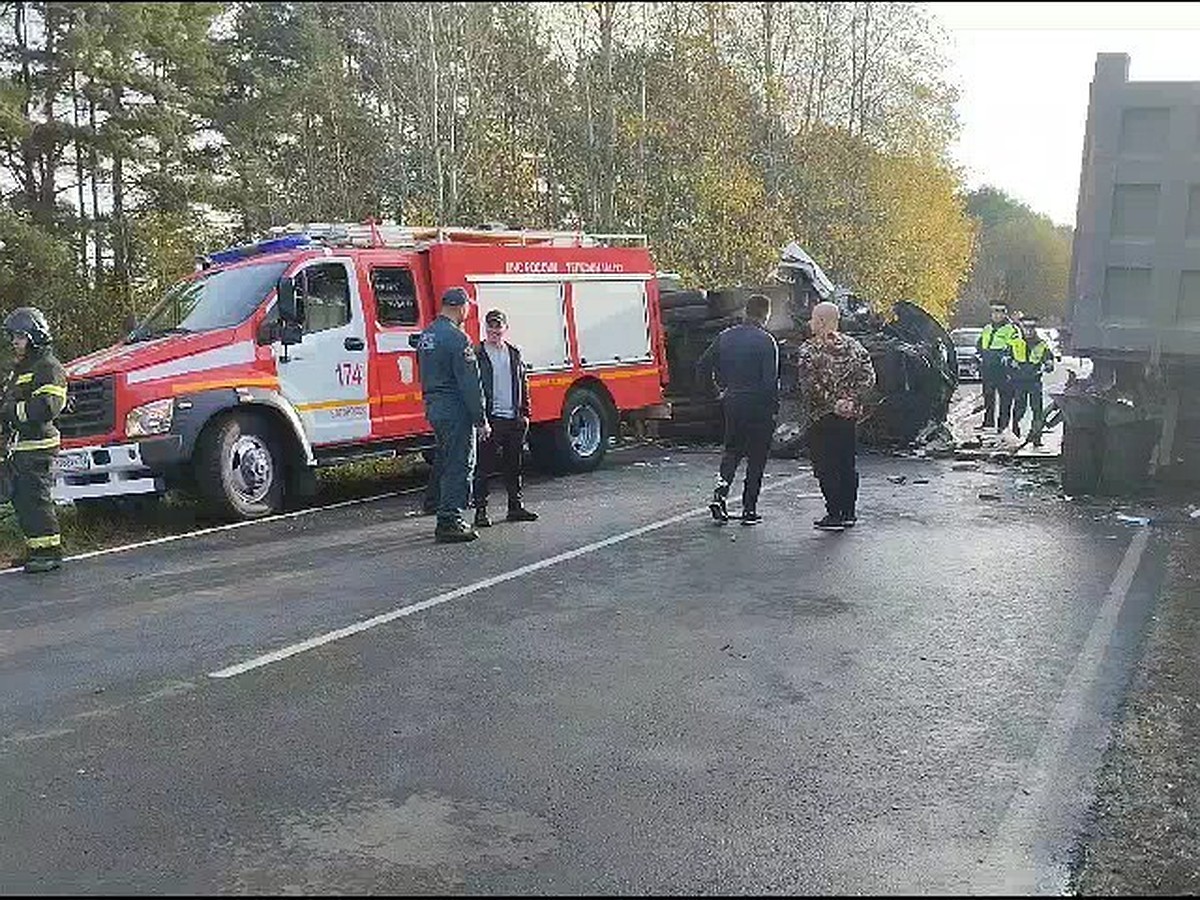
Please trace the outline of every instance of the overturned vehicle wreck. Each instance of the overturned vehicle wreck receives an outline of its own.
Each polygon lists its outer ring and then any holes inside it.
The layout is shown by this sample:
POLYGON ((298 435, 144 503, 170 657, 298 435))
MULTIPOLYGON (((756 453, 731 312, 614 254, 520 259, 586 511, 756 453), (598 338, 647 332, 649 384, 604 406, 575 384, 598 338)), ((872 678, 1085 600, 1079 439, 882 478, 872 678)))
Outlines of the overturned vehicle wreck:
POLYGON ((720 440, 723 414, 714 385, 697 381, 694 364, 717 333, 740 320, 748 297, 755 292, 772 297, 772 314, 767 326, 780 343, 781 406, 772 451, 775 456, 796 457, 802 452, 808 423, 799 389, 797 359, 800 346, 811 335, 809 323, 814 305, 825 300, 836 303, 842 310, 841 330, 859 340, 871 355, 878 378, 869 414, 859 429, 863 443, 883 447, 902 447, 927 444, 951 450, 953 441, 944 424, 957 383, 957 361, 953 341, 943 327, 921 308, 906 300, 895 303, 889 320, 848 289, 834 283, 794 241, 786 246, 769 283, 759 286, 717 290, 689 290, 670 277, 660 278, 659 285, 667 342, 672 420, 661 423, 661 435, 702 440, 720 440))

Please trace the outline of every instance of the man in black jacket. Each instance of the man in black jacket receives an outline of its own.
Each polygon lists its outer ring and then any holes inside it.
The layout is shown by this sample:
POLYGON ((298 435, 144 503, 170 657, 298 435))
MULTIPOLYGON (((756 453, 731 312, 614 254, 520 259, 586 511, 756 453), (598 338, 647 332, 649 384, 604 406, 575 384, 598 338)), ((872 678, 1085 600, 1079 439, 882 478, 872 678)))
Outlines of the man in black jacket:
POLYGON ((725 422, 725 448, 710 508, 714 519, 721 523, 729 521, 726 500, 741 459, 747 457, 747 469, 744 483, 741 522, 745 525, 757 524, 761 519, 756 507, 773 435, 778 404, 779 356, 776 339, 765 329, 770 313, 770 298, 757 294, 748 298, 744 322, 719 333, 697 362, 697 377, 702 384, 715 377, 722 399, 725 422))
POLYGON ((58 451, 60 437, 55 422, 67 401, 67 379, 65 371, 51 350, 51 335, 45 316, 38 309, 23 307, 12 311, 3 322, 4 334, 12 344, 16 363, 5 384, 0 402, 0 427, 7 442, 6 455, 0 453, 0 503, 11 501, 25 537, 28 552, 24 565, 26 573, 48 572, 59 567, 62 559, 60 532, 51 497, 53 479, 52 462, 58 451))
POLYGON ((480 442, 473 495, 476 512, 474 523, 476 527, 487 527, 492 524, 487 511, 488 495, 487 475, 499 465, 508 495, 507 521, 535 521, 537 514, 525 508, 522 503, 523 449, 530 422, 530 404, 528 374, 519 349, 506 341, 508 325, 504 311, 493 309, 484 316, 485 339, 477 349, 486 412, 492 431, 490 438, 480 442))

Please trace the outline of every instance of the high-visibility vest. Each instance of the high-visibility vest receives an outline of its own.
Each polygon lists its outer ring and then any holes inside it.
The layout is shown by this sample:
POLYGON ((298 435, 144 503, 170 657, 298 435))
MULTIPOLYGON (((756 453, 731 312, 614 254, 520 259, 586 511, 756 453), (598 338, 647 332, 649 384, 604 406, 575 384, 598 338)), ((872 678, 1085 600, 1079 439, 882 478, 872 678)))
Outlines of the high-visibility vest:
POLYGON ((999 326, 989 323, 983 330, 979 340, 979 346, 984 350, 1004 351, 1008 348, 1013 340, 1019 336, 1019 331, 1010 323, 1005 323, 999 326))
POLYGON ((1015 361, 1020 364, 1026 363, 1036 366, 1043 362, 1050 351, 1048 345, 1039 338, 1031 349, 1023 336, 1019 335, 1010 342, 1010 350, 1015 361))

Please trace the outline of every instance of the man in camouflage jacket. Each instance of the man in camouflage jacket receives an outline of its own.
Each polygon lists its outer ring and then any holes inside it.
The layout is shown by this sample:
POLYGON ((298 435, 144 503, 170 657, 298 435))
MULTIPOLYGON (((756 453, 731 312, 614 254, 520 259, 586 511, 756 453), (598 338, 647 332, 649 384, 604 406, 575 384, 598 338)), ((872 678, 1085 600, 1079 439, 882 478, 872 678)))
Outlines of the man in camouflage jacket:
POLYGON ((817 528, 838 530, 855 525, 859 478, 856 469, 856 425, 863 412, 868 393, 875 384, 875 371, 868 352, 858 341, 837 331, 841 312, 835 304, 825 302, 815 306, 811 319, 813 335, 801 348, 799 354, 800 387, 808 403, 811 422, 808 432, 809 454, 825 500, 827 515, 813 523, 817 528))

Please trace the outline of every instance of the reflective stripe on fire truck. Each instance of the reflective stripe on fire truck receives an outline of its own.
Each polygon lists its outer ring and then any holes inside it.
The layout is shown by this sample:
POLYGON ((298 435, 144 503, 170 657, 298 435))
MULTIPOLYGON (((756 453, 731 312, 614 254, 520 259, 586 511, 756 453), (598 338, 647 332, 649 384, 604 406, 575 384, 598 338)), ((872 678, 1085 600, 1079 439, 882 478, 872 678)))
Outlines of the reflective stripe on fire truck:
POLYGON ((127 383, 134 384, 166 378, 175 377, 236 365, 253 363, 256 357, 255 343, 248 341, 205 351, 130 372, 127 376, 127 383))

